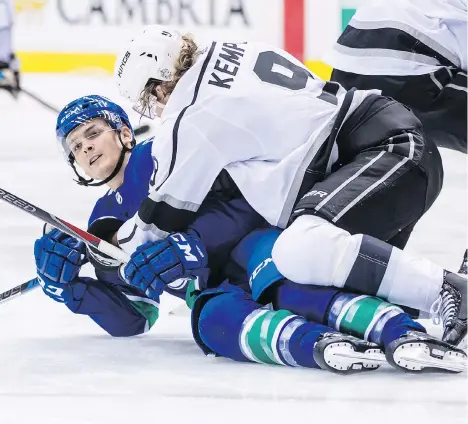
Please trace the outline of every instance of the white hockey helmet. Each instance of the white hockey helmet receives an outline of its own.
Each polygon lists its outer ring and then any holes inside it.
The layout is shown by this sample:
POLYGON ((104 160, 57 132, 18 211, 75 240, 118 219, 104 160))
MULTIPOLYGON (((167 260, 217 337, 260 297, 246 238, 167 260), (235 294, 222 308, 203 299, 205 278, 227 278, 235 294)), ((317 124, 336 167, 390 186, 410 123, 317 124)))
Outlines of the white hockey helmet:
POLYGON ((139 101, 140 96, 146 85, 149 79, 153 79, 161 81, 168 81, 172 80, 175 70, 175 63, 180 53, 183 42, 182 36, 178 31, 157 25, 149 25, 136 35, 122 49, 115 64, 114 76, 119 87, 120 94, 134 103, 139 101))

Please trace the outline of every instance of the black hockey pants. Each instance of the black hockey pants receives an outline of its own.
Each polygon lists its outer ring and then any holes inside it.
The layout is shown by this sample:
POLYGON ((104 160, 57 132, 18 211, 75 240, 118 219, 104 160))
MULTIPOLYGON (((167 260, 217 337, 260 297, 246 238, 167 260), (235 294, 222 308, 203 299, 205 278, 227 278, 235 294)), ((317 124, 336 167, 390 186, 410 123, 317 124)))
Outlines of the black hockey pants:
POLYGON ((425 138, 420 122, 408 108, 393 99, 377 95, 370 95, 343 124, 336 139, 339 157, 332 167, 332 172, 318 181, 315 169, 308 169, 301 188, 299 200, 294 208, 292 219, 304 214, 311 214, 319 216, 354 234, 361 233, 373 236, 400 248, 405 246, 415 224, 436 199, 441 189, 443 180, 443 170, 440 155, 434 144, 425 138))

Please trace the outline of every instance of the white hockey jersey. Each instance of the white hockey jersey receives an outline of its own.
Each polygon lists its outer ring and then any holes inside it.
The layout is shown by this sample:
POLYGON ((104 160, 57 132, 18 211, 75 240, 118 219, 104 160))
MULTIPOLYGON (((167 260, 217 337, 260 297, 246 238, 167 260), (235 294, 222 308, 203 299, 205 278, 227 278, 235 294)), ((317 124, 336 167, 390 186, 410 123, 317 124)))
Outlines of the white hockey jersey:
POLYGON ((326 63, 336 69, 361 75, 420 75, 435 72, 443 66, 467 70, 467 0, 375 0, 359 7, 339 41, 323 58, 326 63))
MULTIPOLYGON (((179 81, 163 112, 160 129, 153 145, 152 155, 157 169, 154 179, 154 190, 142 204, 138 213, 118 231, 119 244, 128 252, 147 241, 165 238, 170 232, 184 229, 191 221, 221 170, 227 170, 247 201, 271 224, 286 227, 306 170, 329 135, 346 92, 339 84, 322 81, 314 75, 300 62, 283 50, 259 43, 247 43, 241 44, 214 42, 179 81)), ((370 94, 379 91, 355 91, 348 115, 370 94)), ((337 155, 336 149, 328 160, 330 168, 337 155)))

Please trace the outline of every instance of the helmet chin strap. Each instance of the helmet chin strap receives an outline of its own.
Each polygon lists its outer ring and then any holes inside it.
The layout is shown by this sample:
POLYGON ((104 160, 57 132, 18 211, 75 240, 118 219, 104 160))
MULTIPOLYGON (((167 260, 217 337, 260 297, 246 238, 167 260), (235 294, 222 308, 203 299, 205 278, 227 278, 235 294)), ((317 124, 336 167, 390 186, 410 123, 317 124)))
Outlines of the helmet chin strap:
POLYGON ((135 147, 136 143, 135 139, 133 137, 130 148, 126 147, 121 138, 121 133, 122 132, 118 131, 118 137, 121 144, 122 148, 118 161, 114 169, 110 175, 103 180, 98 182, 93 183, 94 179, 93 178, 87 179, 80 175, 77 170, 75 166, 75 159, 71 153, 69 157, 69 162, 77 177, 76 181, 78 185, 94 187, 101 186, 108 183, 110 181, 117 175, 121 168, 123 164, 125 158, 125 154, 130 151, 135 147))

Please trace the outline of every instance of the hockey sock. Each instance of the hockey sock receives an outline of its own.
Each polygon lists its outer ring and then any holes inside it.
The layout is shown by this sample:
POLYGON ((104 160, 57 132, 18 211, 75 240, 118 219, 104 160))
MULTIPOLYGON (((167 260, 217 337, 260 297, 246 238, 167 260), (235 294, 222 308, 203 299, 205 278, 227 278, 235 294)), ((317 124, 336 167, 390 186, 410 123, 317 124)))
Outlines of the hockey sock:
POLYGON ((319 324, 308 322, 303 318, 285 310, 273 311, 266 308, 240 294, 228 293, 210 299, 203 308, 200 315, 198 325, 200 336, 204 344, 212 351, 219 355, 239 361, 248 361, 269 364, 318 368, 313 356, 315 342, 323 333, 333 331, 332 329, 319 324))
POLYGON ((334 300, 329 310, 328 319, 328 325, 340 332, 351 334, 367 341, 373 342, 385 347, 390 342, 400 337, 409 330, 426 331, 423 326, 412 320, 410 316, 397 306, 384 301, 378 298, 365 295, 360 295, 349 293, 341 293, 334 300))

